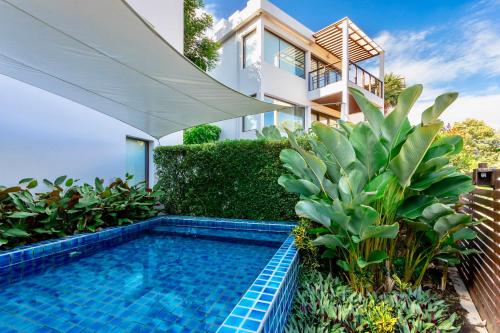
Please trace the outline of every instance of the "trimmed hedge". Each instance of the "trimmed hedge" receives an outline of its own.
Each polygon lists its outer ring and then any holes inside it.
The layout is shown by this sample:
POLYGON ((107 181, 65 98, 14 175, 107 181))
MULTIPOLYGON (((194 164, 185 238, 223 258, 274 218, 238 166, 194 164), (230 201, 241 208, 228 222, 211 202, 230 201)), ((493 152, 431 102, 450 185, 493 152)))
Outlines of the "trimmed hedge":
POLYGON ((160 200, 165 206, 166 213, 184 215, 250 219, 261 220, 297 220, 294 208, 298 198, 295 194, 287 193, 277 182, 279 176, 286 172, 279 158, 280 150, 290 147, 288 141, 240 140, 234 140, 197 145, 164 146, 156 148, 154 156, 159 180, 159 185, 164 194, 160 200))

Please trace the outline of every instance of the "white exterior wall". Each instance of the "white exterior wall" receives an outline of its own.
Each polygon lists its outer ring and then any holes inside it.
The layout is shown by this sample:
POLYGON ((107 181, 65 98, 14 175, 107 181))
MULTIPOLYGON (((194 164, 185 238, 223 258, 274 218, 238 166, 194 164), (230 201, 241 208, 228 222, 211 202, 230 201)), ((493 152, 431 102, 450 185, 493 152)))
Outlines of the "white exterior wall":
MULTIPOLYGON (((305 106, 305 117, 304 121, 305 129, 309 129, 311 124, 311 101, 327 96, 344 91, 347 85, 360 88, 350 81, 343 85, 341 81, 310 92, 308 88, 308 75, 311 69, 311 54, 328 63, 339 62, 339 58, 315 44, 313 32, 267 0, 249 0, 245 8, 232 14, 229 18, 219 21, 214 28, 214 38, 222 42, 220 58, 217 67, 208 73, 216 79, 236 90, 248 95, 257 94, 257 98, 262 99, 266 95, 298 105, 305 106), (265 48, 262 32, 268 30, 288 42, 305 51, 305 66, 306 78, 304 79, 263 61, 265 48), (260 61, 253 69, 243 68, 242 63, 242 37, 254 29, 261 33, 258 44, 260 51, 260 61)), ((222 139, 247 139, 255 138, 255 131, 243 132, 242 118, 215 123, 222 128, 222 139)), ((380 98, 365 90, 365 97, 377 105, 384 105, 380 98)), ((349 114, 349 119, 354 122, 363 120, 363 113, 349 114)), ((262 129, 263 115, 257 125, 258 129, 262 129)), ((381 66, 381 74, 384 66, 381 66)))
MULTIPOLYGON (((275 6, 264 0, 250 0, 243 11, 237 12, 230 17, 230 21, 223 21, 219 22, 220 35, 224 30, 231 31, 239 21, 247 20, 250 16, 250 21, 244 25, 236 28, 235 32, 225 39, 221 46, 219 62, 216 68, 209 72, 211 76, 230 87, 248 95, 256 94, 258 99, 264 99, 265 95, 306 107, 305 112, 305 129, 310 126, 310 101, 308 97, 308 84, 306 79, 297 76, 264 61, 264 30, 268 30, 306 52, 306 74, 310 71, 309 55, 307 41, 294 36, 281 26, 277 24, 267 15, 258 15, 258 8, 265 8, 266 12, 274 13, 289 24, 302 26, 294 19, 287 15, 275 6), (259 59, 255 65, 243 69, 243 37, 255 29, 257 33, 259 59)), ((243 131, 243 118, 238 118, 216 123, 222 130, 220 139, 255 139, 255 131, 243 131)), ((257 126, 259 130, 263 128, 263 114, 258 121, 257 126)), ((304 28, 301 32, 313 35, 310 31, 304 28)))
MULTIPOLYGON (((150 184, 154 183, 154 170, 152 155, 153 138, 143 132, 112 118, 77 103, 5 76, 0 75, 0 185, 10 186, 16 184, 21 179, 27 177, 37 178, 40 183, 43 178, 52 180, 61 175, 79 179, 83 182, 93 182, 96 176, 109 181, 115 177, 123 177, 126 169, 126 137, 129 136, 150 141, 150 184)), ((130 5, 142 16, 172 45, 182 53, 183 43, 183 0, 129 0, 130 5)))

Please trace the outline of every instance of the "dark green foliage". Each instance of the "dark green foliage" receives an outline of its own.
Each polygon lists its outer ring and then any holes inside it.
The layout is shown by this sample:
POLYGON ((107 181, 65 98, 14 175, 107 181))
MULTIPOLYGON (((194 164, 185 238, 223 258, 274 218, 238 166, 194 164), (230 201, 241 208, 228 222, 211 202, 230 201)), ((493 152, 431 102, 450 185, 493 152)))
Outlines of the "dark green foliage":
POLYGON ((404 333, 431 332, 459 332, 461 324, 459 318, 448 306, 445 301, 432 294, 431 291, 424 291, 421 287, 378 294, 373 292, 365 295, 355 292, 343 281, 330 275, 326 276, 318 272, 311 272, 303 276, 294 302, 293 309, 286 328, 286 332, 317 333, 334 333, 363 332, 382 333, 399 332, 404 333))
POLYGON ((19 186, 9 187, 0 186, 0 246, 12 247, 45 239, 69 235, 79 232, 96 231, 102 228, 130 223, 157 215, 158 211, 155 207, 158 201, 159 191, 146 189, 143 183, 132 186, 127 183, 133 176, 127 175, 125 181, 117 177, 109 186, 104 186, 103 180, 96 178, 93 186, 89 184, 76 185, 76 181, 65 176, 58 177, 54 182, 44 179, 43 183, 50 189, 45 192, 33 194, 32 190, 39 184, 35 179, 29 178, 20 181, 19 186))
POLYGON ((209 124, 205 124, 197 126, 185 130, 183 134, 183 144, 200 144, 218 141, 219 137, 220 137, 221 129, 217 126, 209 124))
POLYGON ((155 159, 159 180, 159 185, 164 193, 161 200, 165 207, 167 213, 232 218, 239 218, 265 220, 297 220, 293 209, 298 198, 296 194, 287 193, 277 182, 278 177, 285 171, 279 159, 280 151, 290 145, 285 141, 241 140, 240 141, 228 141, 199 145, 188 145, 159 147, 155 151, 155 159))
POLYGON ((208 37, 205 33, 213 24, 213 17, 206 12, 203 12, 204 4, 203 0, 184 0, 184 55, 201 69, 206 71, 214 68, 218 58, 218 54, 217 52, 220 46, 219 44, 208 37))

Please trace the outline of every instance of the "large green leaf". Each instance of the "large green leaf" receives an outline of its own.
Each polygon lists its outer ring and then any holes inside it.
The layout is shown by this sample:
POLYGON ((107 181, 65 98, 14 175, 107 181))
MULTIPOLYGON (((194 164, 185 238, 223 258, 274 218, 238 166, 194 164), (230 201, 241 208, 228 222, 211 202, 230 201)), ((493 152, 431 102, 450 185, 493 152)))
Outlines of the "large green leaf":
POLYGON ((319 223, 328 228, 330 227, 331 223, 330 218, 323 207, 318 203, 313 201, 307 200, 301 200, 296 204, 295 209, 296 213, 299 217, 303 217, 319 223))
POLYGON ((65 176, 60 176, 55 179, 54 184, 55 186, 59 186, 63 184, 63 183, 67 177, 68 176, 63 175, 65 176))
POLYGON ((314 155, 308 152, 301 149, 299 152, 300 153, 315 176, 318 184, 323 184, 323 180, 327 169, 325 164, 321 159, 314 155))
POLYGON ((423 210, 422 215, 425 219, 429 221, 433 221, 442 216, 448 215, 454 213, 454 210, 448 206, 441 203, 434 203, 423 210))
POLYGON ((31 235, 24 230, 17 228, 11 228, 6 230, 2 233, 4 237, 27 237, 31 235))
POLYGON ((434 225, 433 229, 441 236, 448 232, 451 233, 455 232, 459 230, 459 228, 467 226, 467 224, 471 223, 472 219, 471 215, 461 214, 456 213, 442 216, 438 219, 434 225))
POLYGON ((432 147, 444 144, 454 145, 454 149, 452 153, 450 154, 457 154, 462 150, 463 146, 463 139, 461 136, 457 135, 445 135, 447 136, 443 136, 437 140, 435 142, 432 147))
POLYGON ((378 107, 377 107, 366 98, 362 92, 358 90, 353 88, 349 88, 349 91, 355 100, 357 104, 363 113, 366 119, 369 123, 374 132, 379 136, 381 132, 381 128, 384 121, 384 117, 382 113, 378 107))
POLYGON ((361 240, 363 240, 371 238, 382 238, 393 239, 397 237, 399 230, 399 225, 397 222, 391 225, 370 226, 366 228, 361 236, 361 240))
POLYGON ((432 185, 432 186, 425 190, 425 193, 429 195, 433 195, 439 198, 453 197, 472 191, 474 188, 472 181, 470 177, 465 175, 456 175, 458 176, 449 177, 442 180, 432 185))
POLYGON ((374 225, 377 221, 379 217, 378 212, 370 206, 360 205, 354 209, 354 214, 352 217, 351 222, 348 227, 348 231, 353 235, 359 236, 360 239, 362 236, 369 227, 374 225))
POLYGON ((356 157, 354 149, 348 139, 341 133, 338 130, 318 122, 314 122, 312 126, 313 130, 331 154, 334 161, 346 172, 351 164, 356 161, 356 157))
POLYGON ((437 119, 446 108, 457 99, 459 93, 453 92, 447 93, 441 95, 436 98, 434 104, 422 113, 421 121, 423 125, 427 125, 436 121, 437 119))
POLYGON ((382 198, 385 192, 386 187, 387 185, 394 177, 393 173, 389 170, 387 170, 374 178, 368 183, 365 186, 364 191, 369 192, 376 192, 375 197, 372 199, 376 200, 382 198))
POLYGON ((401 139, 400 134, 404 126, 407 121, 407 117, 412 107, 422 92, 422 85, 415 85, 405 89, 399 96, 397 105, 394 109, 385 119, 382 125, 381 130, 382 135, 387 148, 390 152, 396 145, 396 143, 401 139))
POLYGON ((477 237, 477 233, 469 228, 465 227, 465 228, 459 230, 451 235, 453 236, 453 240, 454 242, 462 240, 471 240, 476 238, 477 237))
POLYGON ((280 153, 280 159, 284 164, 286 168, 298 177, 305 179, 308 179, 307 164, 303 158, 296 150, 290 149, 283 149, 280 153))
POLYGON ((331 249, 334 249, 338 247, 344 248, 347 247, 346 241, 341 237, 337 235, 329 234, 325 235, 322 235, 318 237, 312 241, 313 245, 318 246, 324 246, 331 249))
POLYGON ((37 213, 31 212, 17 211, 7 216, 10 218, 22 219, 25 218, 36 216, 39 214, 37 213))
POLYGON ((446 167, 426 174, 420 175, 418 179, 412 181, 410 187, 411 189, 421 191, 426 189, 436 182, 440 181, 445 178, 457 175, 460 175, 460 173, 456 171, 456 167, 446 167))
POLYGON ((349 139, 355 151, 358 158, 366 168, 369 178, 371 178, 379 171, 381 167, 387 164, 388 152, 379 139, 374 133, 371 127, 365 123, 360 123, 355 126, 349 139))
POLYGON ((307 180, 301 179, 296 179, 289 175, 283 175, 278 178, 278 183, 285 188, 288 192, 297 193, 302 195, 307 196, 317 195, 321 190, 313 183, 307 180))
POLYGON ((434 124, 419 127, 412 133, 408 136, 399 153, 390 163, 390 168, 398 179, 401 186, 406 187, 410 185, 410 180, 420 164, 423 158, 443 124, 442 121, 434 124))
POLYGON ((370 253, 370 254, 366 260, 363 258, 358 258, 357 262, 358 266, 362 269, 368 266, 369 265, 381 263, 386 259, 388 258, 388 256, 386 252, 381 250, 375 250, 370 253))
POLYGON ((405 200, 403 204, 399 207, 398 211, 398 215, 399 215, 405 218, 411 219, 415 219, 421 216, 424 209, 437 201, 435 197, 422 195, 416 195, 405 200))

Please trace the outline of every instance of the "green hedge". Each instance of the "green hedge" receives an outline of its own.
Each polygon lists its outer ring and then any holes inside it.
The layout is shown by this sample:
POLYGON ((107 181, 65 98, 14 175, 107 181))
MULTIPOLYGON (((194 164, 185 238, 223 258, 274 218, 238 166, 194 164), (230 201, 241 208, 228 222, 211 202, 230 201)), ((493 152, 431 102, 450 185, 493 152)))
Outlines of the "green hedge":
POLYGON ((238 141, 227 141, 197 145, 186 145, 158 147, 155 151, 155 159, 159 180, 159 185, 164 194, 161 200, 165 207, 167 213, 188 215, 265 220, 297 220, 294 207, 298 199, 296 195, 288 193, 277 183, 278 177, 285 171, 279 158, 280 150, 289 147, 288 141, 240 140, 238 141))
POLYGON ((204 125, 199 125, 185 130, 183 134, 183 144, 199 144, 213 142, 218 141, 220 137, 221 132, 221 128, 215 125, 209 124, 202 124, 204 125))

